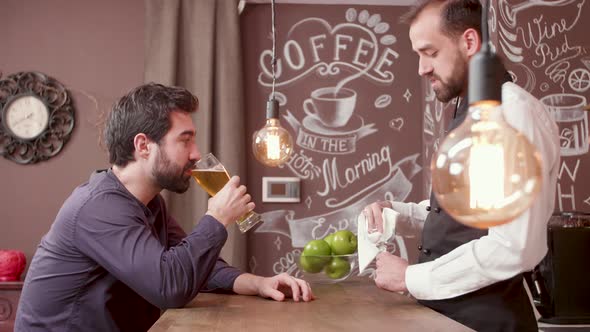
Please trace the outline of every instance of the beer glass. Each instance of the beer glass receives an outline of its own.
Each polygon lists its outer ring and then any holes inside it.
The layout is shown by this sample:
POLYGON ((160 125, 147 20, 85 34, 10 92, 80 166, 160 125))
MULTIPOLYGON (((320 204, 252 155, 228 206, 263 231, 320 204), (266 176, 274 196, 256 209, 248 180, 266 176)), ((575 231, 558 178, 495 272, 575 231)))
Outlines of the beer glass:
MULTIPOLYGON (((208 153, 201 158, 195 165, 195 167, 192 171, 192 176, 201 187, 211 196, 213 196, 224 187, 225 184, 229 181, 230 177, 225 168, 212 153, 208 153)), ((239 230, 244 233, 257 224, 262 221, 261 216, 253 211, 250 212, 236 220, 239 230)))

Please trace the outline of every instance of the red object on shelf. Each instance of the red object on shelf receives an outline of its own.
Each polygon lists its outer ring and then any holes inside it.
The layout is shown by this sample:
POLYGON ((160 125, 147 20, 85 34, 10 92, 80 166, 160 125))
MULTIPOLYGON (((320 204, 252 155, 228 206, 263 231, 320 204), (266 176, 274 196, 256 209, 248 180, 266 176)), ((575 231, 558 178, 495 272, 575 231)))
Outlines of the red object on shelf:
POLYGON ((0 282, 11 281, 19 281, 21 275, 25 268, 26 264, 26 258, 23 252, 15 250, 0 250, 0 282))

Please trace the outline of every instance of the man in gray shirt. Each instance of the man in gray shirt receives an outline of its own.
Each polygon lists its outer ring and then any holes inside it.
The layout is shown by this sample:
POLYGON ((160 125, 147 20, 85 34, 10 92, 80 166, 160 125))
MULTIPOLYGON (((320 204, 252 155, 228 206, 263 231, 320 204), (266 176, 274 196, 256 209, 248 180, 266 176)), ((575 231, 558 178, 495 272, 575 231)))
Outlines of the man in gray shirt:
POLYGON ((150 83, 139 87, 119 100, 108 117, 104 136, 112 168, 94 173, 87 182, 76 188, 63 205, 49 231, 42 239, 27 273, 16 317, 15 331, 146 331, 158 318, 162 309, 184 306, 201 291, 223 291, 246 295, 257 295, 280 301, 291 295, 295 301, 311 301, 314 297, 308 283, 284 274, 266 278, 242 272, 219 259, 219 253, 227 238, 226 227, 243 214, 255 208, 251 198, 235 176, 208 203, 208 211, 188 236, 168 213, 160 191, 164 188, 181 194, 190 186, 191 170, 200 156, 195 140, 195 127, 190 115, 198 108, 198 100, 186 89, 150 83))

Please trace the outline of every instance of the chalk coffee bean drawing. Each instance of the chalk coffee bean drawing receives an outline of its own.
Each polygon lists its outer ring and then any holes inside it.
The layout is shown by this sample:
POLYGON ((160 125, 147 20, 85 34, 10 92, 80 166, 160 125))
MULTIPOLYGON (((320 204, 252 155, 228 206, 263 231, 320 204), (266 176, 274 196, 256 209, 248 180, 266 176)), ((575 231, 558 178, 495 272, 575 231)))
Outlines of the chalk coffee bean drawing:
POLYGON ((385 32, 389 30, 389 24, 384 22, 382 22, 378 24, 377 25, 374 29, 375 32, 379 34, 385 33, 385 32))
POLYGON ((392 101, 392 97, 391 96, 387 94, 384 94, 380 96, 375 100, 374 105, 377 108, 381 108, 379 109, 385 108, 390 105, 392 101))

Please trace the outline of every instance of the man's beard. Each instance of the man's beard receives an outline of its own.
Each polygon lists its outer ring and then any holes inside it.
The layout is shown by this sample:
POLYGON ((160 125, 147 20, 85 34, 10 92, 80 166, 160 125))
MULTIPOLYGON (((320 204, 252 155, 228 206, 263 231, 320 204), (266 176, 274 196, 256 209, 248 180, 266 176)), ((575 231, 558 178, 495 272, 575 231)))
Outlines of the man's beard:
POLYGON ((162 188, 177 193, 183 193, 187 191, 190 185, 190 175, 186 175, 186 171, 194 167, 194 162, 189 161, 184 167, 177 166, 171 162, 164 150, 160 149, 157 158, 155 167, 152 172, 158 185, 162 188))
POLYGON ((444 83, 440 78, 440 77, 434 74, 432 76, 440 82, 441 86, 439 89, 433 88, 437 99, 442 102, 446 103, 456 97, 460 96, 463 92, 464 84, 467 79, 467 65, 466 61, 462 59, 460 55, 458 55, 453 65, 453 75, 450 77, 448 82, 444 83))

